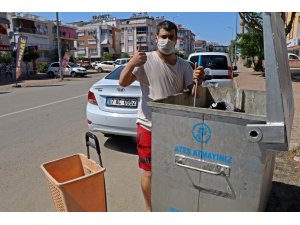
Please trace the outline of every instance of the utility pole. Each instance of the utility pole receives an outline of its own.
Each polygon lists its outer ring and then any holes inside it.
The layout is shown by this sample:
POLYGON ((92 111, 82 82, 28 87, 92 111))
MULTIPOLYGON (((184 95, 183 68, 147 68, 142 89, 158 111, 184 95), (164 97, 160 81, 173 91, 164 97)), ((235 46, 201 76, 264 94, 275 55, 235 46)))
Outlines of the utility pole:
POLYGON ((237 64, 237 31, 238 27, 237 29, 238 24, 237 26, 238 22, 237 24, 238 16, 237 17, 238 13, 237 11, 236 13, 236 21, 234 22, 236 22, 235 26, 236 24, 236 28, 235 43, 235 51, 234 55, 235 61, 234 59, 235 63, 235 67, 237 64))
POLYGON ((58 50, 59 64, 60 80, 63 80, 62 62, 61 53, 61 48, 60 37, 59 22, 59 17, 58 12, 56 12, 56 16, 57 30, 57 42, 58 50))

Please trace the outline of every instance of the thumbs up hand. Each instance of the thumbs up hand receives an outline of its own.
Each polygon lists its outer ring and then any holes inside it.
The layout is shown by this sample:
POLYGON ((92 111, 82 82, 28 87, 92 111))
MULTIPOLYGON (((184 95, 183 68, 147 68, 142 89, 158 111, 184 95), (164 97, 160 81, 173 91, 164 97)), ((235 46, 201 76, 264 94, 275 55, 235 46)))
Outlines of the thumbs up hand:
POLYGON ((136 51, 135 52, 133 56, 130 60, 129 63, 134 66, 136 67, 141 66, 146 63, 147 59, 147 57, 146 53, 141 51, 140 48, 140 46, 138 46, 136 51))

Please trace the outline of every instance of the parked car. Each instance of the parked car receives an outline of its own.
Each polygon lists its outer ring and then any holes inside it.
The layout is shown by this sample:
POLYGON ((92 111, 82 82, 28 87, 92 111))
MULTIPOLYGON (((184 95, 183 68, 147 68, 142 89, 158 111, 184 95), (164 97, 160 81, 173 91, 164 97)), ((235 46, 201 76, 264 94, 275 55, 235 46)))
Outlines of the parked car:
POLYGON ((300 57, 297 55, 292 53, 288 53, 288 59, 291 60, 300 60, 300 57))
POLYGON ((120 74, 124 67, 125 66, 120 66, 103 78, 94 84, 90 89, 88 93, 88 101, 86 109, 87 122, 89 130, 94 132, 98 131, 107 134, 130 136, 136 136, 136 121, 138 109, 141 103, 141 94, 139 82, 135 81, 129 87, 123 87, 119 86, 119 80, 120 74))
POLYGON ((82 67, 86 69, 91 69, 92 67, 91 63, 89 62, 91 61, 80 61, 76 64, 78 64, 82 67))
POLYGON ((118 66, 123 65, 129 62, 130 60, 130 58, 120 58, 118 59, 117 59, 113 62, 118 66))
POLYGON ((230 58, 228 54, 223 52, 199 52, 197 53, 193 53, 189 55, 188 60, 199 65, 199 58, 201 55, 201 65, 205 68, 209 68, 211 73, 212 79, 208 80, 203 83, 204 86, 208 86, 213 85, 211 86, 226 87, 233 87, 233 71, 237 70, 237 67, 232 65, 230 58))
POLYGON ((102 62, 101 62, 97 64, 96 63, 95 70, 96 70, 100 73, 104 72, 105 71, 109 72, 113 71, 116 67, 115 63, 113 62, 115 61, 104 61, 102 62))
MULTIPOLYGON (((69 75, 73 77, 78 76, 84 76, 87 74, 87 70, 85 68, 81 67, 76 64, 69 62, 64 70, 64 75, 69 75)), ((50 64, 48 68, 47 73, 50 78, 59 77, 58 70, 59 72, 59 62, 54 62, 50 64)))
POLYGON ((96 65, 96 64, 100 63, 100 61, 95 61, 91 63, 91 65, 94 69, 96 65))

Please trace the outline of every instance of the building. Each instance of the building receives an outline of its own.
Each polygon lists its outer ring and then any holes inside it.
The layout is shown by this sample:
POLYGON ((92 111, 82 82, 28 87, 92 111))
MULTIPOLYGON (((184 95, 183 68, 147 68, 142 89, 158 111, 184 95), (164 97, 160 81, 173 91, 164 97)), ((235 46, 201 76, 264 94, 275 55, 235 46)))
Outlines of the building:
POLYGON ((10 22, 7 18, 7 13, 3 12, 0 12, 0 51, 10 51, 10 45, 8 29, 10 26, 10 22))
MULTIPOLYGON (((78 29, 74 26, 68 25, 59 25, 60 37, 61 42, 61 46, 62 52, 61 50, 62 56, 62 58, 65 52, 70 50, 74 51, 76 50, 75 46, 76 44, 75 43, 77 40, 77 35, 76 30, 78 29)), ((49 36, 50 42, 50 51, 57 51, 58 44, 57 39, 57 26, 56 21, 52 21, 50 25, 49 23, 50 27, 51 25, 52 35, 49 36)))
POLYGON ((203 52, 207 51, 207 42, 204 40, 195 40, 194 45, 194 52, 203 52))
MULTIPOLYGON (((300 13, 298 12, 297 12, 293 23, 292 28, 290 32, 287 36, 286 38, 288 51, 298 55, 299 57, 300 55, 300 13)), ((286 15, 286 21, 289 21, 291 17, 292 12, 287 12, 286 15)))
POLYGON ((38 16, 27 13, 7 13, 7 17, 9 21, 10 19, 11 25, 8 31, 13 33, 13 38, 9 41, 17 44, 19 36, 23 35, 27 37, 27 42, 26 46, 39 50, 40 58, 36 61, 49 61, 48 55, 49 57, 50 45, 49 38, 52 34, 49 28, 49 21, 42 19, 38 16))
POLYGON ((194 48, 195 34, 190 30, 186 28, 185 28, 180 24, 177 25, 178 32, 178 36, 176 46, 175 46, 178 51, 183 54, 188 54, 194 52, 194 48))
POLYGON ((113 55, 113 57, 117 57, 120 53, 120 29, 116 28, 109 25, 93 24, 88 24, 77 28, 77 35, 78 39, 75 44, 76 49, 75 56, 77 57, 81 57, 98 60, 102 57, 105 52, 109 53, 113 55))
POLYGON ((120 55, 120 28, 119 30, 120 21, 108 14, 92 16, 92 20, 88 22, 81 21, 77 22, 71 23, 70 24, 77 26, 77 35, 78 39, 75 44, 76 50, 75 55, 78 59, 78 57, 83 57, 93 61, 96 60, 100 60, 106 52, 111 54, 114 58, 118 58, 120 55))
POLYGON ((120 30, 121 28, 121 52, 125 52, 132 56, 134 52, 137 48, 137 46, 140 46, 140 50, 147 52, 152 51, 157 49, 157 45, 155 41, 156 29, 157 24, 165 18, 163 17, 151 17, 146 13, 133 13, 129 19, 121 19, 120 30))

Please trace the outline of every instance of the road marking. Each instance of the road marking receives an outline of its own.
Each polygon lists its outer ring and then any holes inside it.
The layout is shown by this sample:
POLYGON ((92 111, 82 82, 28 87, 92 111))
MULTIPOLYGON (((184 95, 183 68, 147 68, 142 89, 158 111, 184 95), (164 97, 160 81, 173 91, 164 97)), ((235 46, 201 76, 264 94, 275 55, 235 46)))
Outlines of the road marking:
POLYGON ((28 111, 35 109, 44 107, 55 104, 71 100, 82 97, 87 95, 88 94, 84 94, 82 95, 77 96, 70 98, 66 99, 53 102, 42 105, 41 105, 34 107, 26 109, 25 109, 18 111, 2 115, 0 115, 0 118, 16 114, 28 111))

